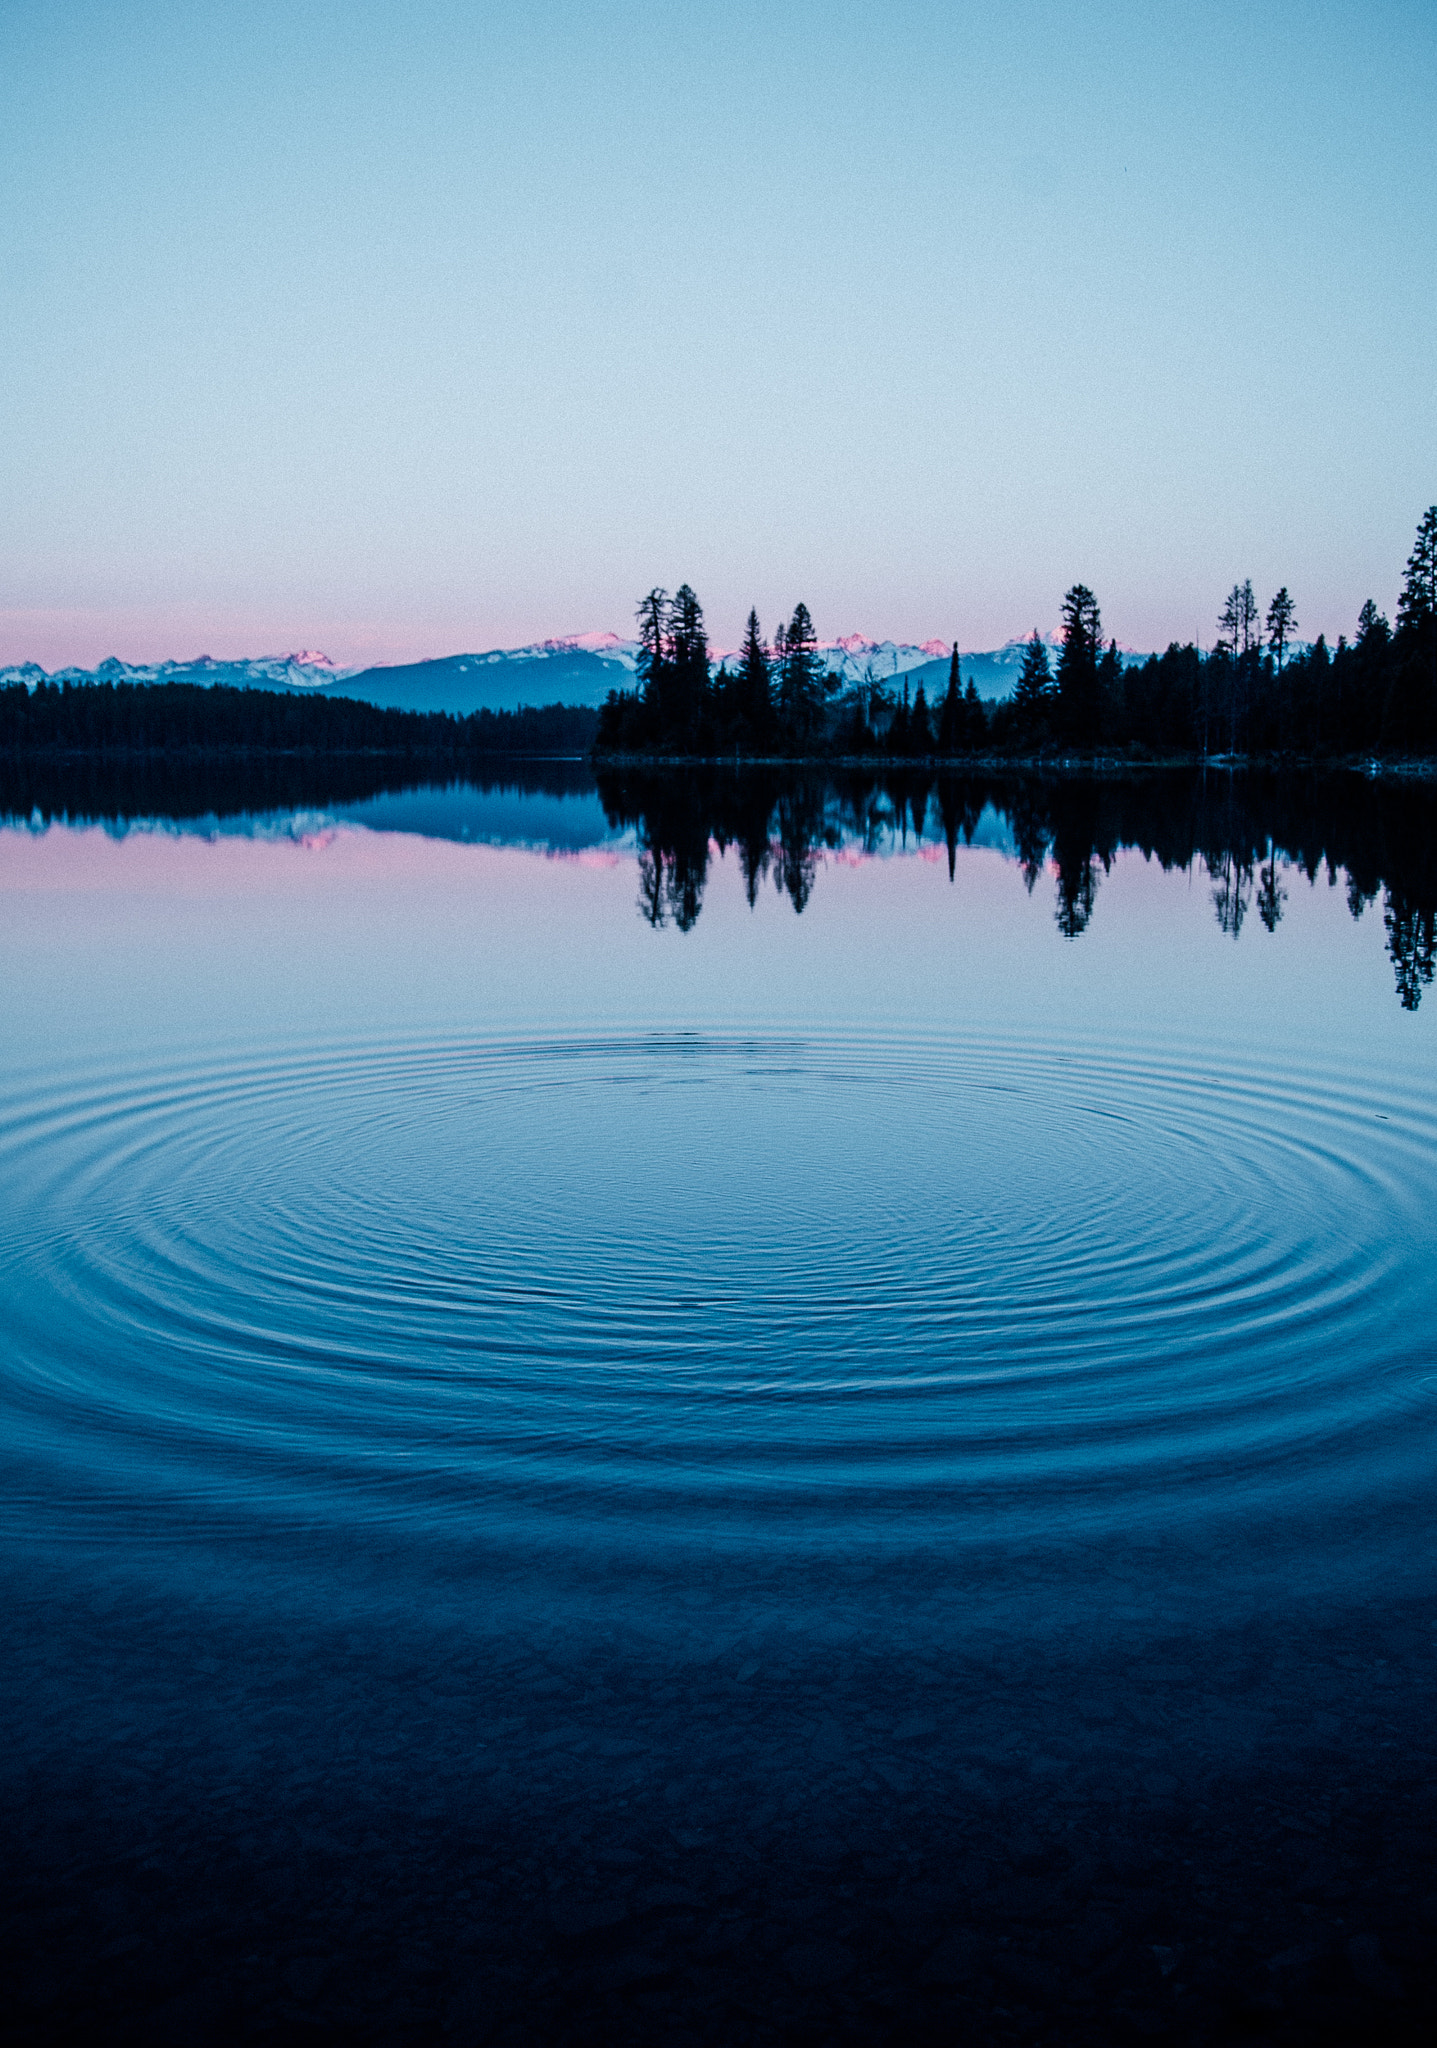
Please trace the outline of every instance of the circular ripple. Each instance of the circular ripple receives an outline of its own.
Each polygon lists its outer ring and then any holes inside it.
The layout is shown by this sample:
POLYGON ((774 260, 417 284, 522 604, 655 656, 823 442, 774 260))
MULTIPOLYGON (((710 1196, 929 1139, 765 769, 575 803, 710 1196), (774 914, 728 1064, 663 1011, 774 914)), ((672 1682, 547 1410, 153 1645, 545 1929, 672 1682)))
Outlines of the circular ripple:
POLYGON ((10 1326, 3 1373, 15 1513, 61 1498, 96 1517, 119 1496, 158 1516, 460 1533, 605 1531, 609 1543, 822 1541, 835 1525, 906 1543, 1179 1521, 1269 1508, 1284 1495, 1370 1502, 1427 1456, 1436 1127, 1428 1103, 1400 1118, 1326 1075, 1237 1075, 1150 1053, 1061 1055, 1053 1047, 808 1037, 802 1044, 678 1036, 352 1048, 57 1095, 0 1126, 10 1326))

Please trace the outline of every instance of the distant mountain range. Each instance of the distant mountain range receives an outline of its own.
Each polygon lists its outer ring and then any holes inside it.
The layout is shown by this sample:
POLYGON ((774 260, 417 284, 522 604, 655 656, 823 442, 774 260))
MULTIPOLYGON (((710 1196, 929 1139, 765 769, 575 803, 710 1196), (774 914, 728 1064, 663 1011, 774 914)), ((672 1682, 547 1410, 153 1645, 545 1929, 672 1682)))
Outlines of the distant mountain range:
MULTIPOLYGON (((203 656, 190 660, 128 665, 112 657, 94 669, 66 668, 49 675, 35 662, 0 668, 0 686, 19 682, 33 688, 39 681, 171 682, 324 692, 398 709, 466 714, 480 709, 505 710, 557 702, 598 707, 611 689, 633 687, 638 643, 605 633, 548 640, 524 647, 454 655, 412 664, 343 670, 323 654, 311 651, 227 662, 203 656)), ((951 649, 943 642, 897 643, 850 635, 819 646, 820 657, 851 686, 870 676, 888 682, 923 683, 930 698, 946 687, 951 649)), ((1013 640, 995 651, 959 653, 964 683, 971 678, 981 696, 992 701, 1010 693, 1021 665, 1025 640, 1013 640)))
POLYGON ((203 655, 191 660, 173 660, 150 664, 129 664, 111 656, 91 671, 74 665, 48 673, 34 661, 0 668, 0 687, 21 682, 32 688, 42 680, 78 683, 104 682, 226 684, 238 687, 306 689, 324 687, 354 672, 341 669, 325 653, 306 651, 283 655, 226 661, 203 655))

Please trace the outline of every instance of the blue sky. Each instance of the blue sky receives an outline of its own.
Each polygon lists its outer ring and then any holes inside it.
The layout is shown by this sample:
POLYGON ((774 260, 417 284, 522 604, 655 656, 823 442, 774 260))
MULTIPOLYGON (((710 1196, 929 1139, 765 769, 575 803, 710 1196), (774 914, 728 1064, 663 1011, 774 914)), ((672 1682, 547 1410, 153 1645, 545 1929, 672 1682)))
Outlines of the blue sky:
POLYGON ((627 624, 646 585, 692 580, 725 640, 754 602, 767 624, 803 596, 823 636, 849 631, 986 646, 1056 618, 1062 588, 1081 577, 1127 645, 1211 634, 1232 580, 1292 588, 1304 632, 1349 630, 1367 594, 1390 609, 1418 516, 1437 495, 1437 13, 1428 3, 1189 5, 666 4, 146 5, 7 1, 0 11, 0 394, 0 660, 255 653, 319 645, 341 660, 413 657, 627 624))

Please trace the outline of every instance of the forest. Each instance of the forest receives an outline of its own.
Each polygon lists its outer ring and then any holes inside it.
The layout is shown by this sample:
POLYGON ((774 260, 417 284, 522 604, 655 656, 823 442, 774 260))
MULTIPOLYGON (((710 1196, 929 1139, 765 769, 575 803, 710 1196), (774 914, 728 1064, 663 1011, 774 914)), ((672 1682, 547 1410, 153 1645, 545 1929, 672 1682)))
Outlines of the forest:
POLYGON ((363 701, 325 695, 180 683, 43 683, 31 690, 21 682, 0 689, 0 750, 16 754, 38 751, 82 755, 117 753, 184 755, 191 753, 381 755, 436 760, 500 754, 587 754, 597 734, 598 714, 590 709, 559 704, 508 711, 480 710, 466 717, 385 709, 363 701))
POLYGON ((1220 611, 1212 648, 1175 644, 1141 662, 1125 656, 1104 632, 1097 597, 1082 583, 1065 592, 1056 661, 1035 629, 1012 695, 994 706, 981 701, 954 645, 945 690, 930 703, 922 680, 913 693, 872 675, 850 685, 824 665, 808 608, 801 603, 768 646, 752 610, 738 656, 713 665, 700 601, 690 587, 651 591, 638 606, 639 652, 635 690, 611 692, 600 717, 596 751, 602 756, 799 759, 1124 758, 1412 759, 1437 754, 1437 509, 1425 514, 1406 568, 1394 625, 1369 601, 1362 606, 1351 639, 1302 643, 1295 602, 1284 587, 1263 608, 1249 580, 1234 585, 1220 611))
POLYGON ((954 646, 942 693, 869 675, 852 684, 827 667, 802 602, 768 645, 752 611, 739 655, 714 664, 701 605, 692 588, 650 591, 640 604, 635 688, 611 693, 601 710, 558 704, 468 715, 398 711, 339 696, 182 683, 49 682, 0 686, 0 755, 366 755, 455 763, 483 756, 866 761, 1260 760, 1298 762, 1431 760, 1437 753, 1437 508, 1434 504, 1420 523, 1392 624, 1369 599, 1358 615, 1351 640, 1303 642, 1295 603, 1284 587, 1262 606, 1249 580, 1233 586, 1218 615, 1214 645, 1176 644, 1143 660, 1124 655, 1104 630, 1096 594, 1077 583, 1063 597, 1056 656, 1035 629, 1012 694, 997 704, 982 701, 954 646))

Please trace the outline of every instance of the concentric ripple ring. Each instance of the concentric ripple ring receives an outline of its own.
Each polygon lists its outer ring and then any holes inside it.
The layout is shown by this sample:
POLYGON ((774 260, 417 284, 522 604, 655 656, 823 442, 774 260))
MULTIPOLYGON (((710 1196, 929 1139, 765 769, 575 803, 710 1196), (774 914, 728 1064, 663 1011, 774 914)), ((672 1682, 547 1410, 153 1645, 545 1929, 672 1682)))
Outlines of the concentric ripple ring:
POLYGON ((57 1501, 96 1528, 126 1505, 161 1523, 404 1531, 440 1543, 522 1531, 531 1542, 822 1546, 838 1525, 878 1546, 1032 1541, 1043 1533, 1280 1516, 1284 1503, 1369 1514, 1431 1470, 1433 1345, 1423 1321, 1437 1236, 1437 1110, 1430 1099, 1394 1112, 1379 1094, 1323 1072, 1232 1071, 1188 1053, 837 1033, 798 1037, 632 1034, 357 1045, 52 1087, 0 1119, 7 1333, 0 1366, 11 1521, 43 1517, 57 1501))

